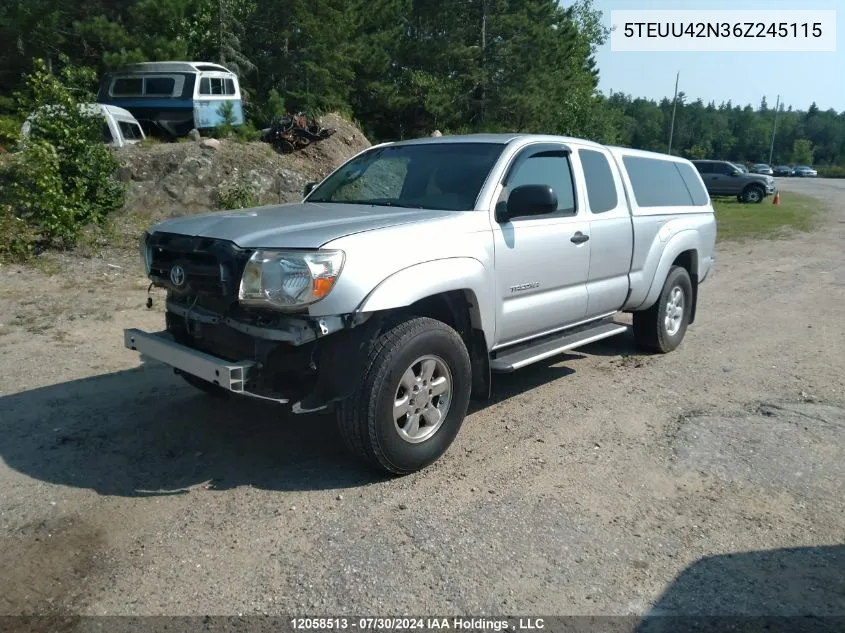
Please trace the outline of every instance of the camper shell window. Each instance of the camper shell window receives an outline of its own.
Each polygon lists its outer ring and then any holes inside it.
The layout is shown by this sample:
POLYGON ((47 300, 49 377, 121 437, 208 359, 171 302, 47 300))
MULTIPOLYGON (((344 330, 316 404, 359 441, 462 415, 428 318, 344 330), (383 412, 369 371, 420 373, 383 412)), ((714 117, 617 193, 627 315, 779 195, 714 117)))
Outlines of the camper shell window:
POLYGON ((703 206, 707 204, 709 199, 698 177, 691 166, 686 163, 662 159, 628 155, 623 157, 623 162, 631 183, 635 200, 639 207, 703 206))
POLYGON ((200 83, 200 95, 219 95, 234 96, 236 93, 234 81, 230 78, 216 77, 202 77, 200 83))
POLYGON ((181 95, 185 81, 185 76, 172 76, 163 75, 159 76, 135 77, 118 77, 113 80, 109 95, 118 97, 139 96, 162 97, 177 97, 181 95))
POLYGON ((115 96, 135 96, 143 94, 143 79, 139 77, 125 77, 115 79, 110 93, 115 96))
POLYGON ((169 96, 173 95, 175 86, 175 79, 171 77, 148 77, 145 81, 145 95, 154 95, 169 96))

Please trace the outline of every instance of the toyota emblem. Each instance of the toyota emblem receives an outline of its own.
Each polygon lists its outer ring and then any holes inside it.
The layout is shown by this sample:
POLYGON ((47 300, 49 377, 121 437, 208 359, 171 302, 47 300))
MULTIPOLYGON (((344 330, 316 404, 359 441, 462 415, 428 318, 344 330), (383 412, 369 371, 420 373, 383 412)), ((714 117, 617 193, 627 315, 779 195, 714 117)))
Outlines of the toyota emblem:
POLYGON ((171 268, 170 273, 170 279, 174 286, 181 287, 185 282, 186 277, 184 269, 182 266, 177 264, 171 268))

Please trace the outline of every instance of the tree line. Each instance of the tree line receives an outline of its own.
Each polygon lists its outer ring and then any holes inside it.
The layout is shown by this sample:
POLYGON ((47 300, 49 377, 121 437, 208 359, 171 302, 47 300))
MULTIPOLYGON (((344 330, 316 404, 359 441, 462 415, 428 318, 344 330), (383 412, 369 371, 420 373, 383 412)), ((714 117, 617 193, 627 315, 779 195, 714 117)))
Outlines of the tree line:
MULTIPOLYGON (((565 8, 553 0, 76 0, 5 0, 0 10, 0 116, 12 112, 11 95, 24 86, 24 78, 39 58, 56 71, 64 62, 101 73, 131 62, 158 60, 203 60, 224 63, 240 75, 246 97, 248 118, 262 128, 283 111, 317 112, 335 110, 354 118, 373 140, 418 137, 432 132, 517 131, 565 134, 645 149, 667 151, 673 103, 670 98, 655 101, 617 93, 599 94, 595 51, 609 36, 591 0, 579 0, 565 8)), ((767 163, 775 114, 764 98, 758 106, 691 101, 683 93, 678 96, 672 151, 680 155, 767 163)), ((778 114, 773 163, 845 164, 845 114, 813 106, 804 112, 786 108, 778 114)))

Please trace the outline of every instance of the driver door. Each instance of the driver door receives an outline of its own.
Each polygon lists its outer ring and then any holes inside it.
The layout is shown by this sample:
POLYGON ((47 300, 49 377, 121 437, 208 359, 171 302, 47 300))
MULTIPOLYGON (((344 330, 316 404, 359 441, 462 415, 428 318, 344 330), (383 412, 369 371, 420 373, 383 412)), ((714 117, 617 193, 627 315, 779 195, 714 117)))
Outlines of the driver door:
POLYGON ((725 163, 718 162, 713 164, 712 185, 712 193, 716 195, 735 195, 740 192, 736 186, 739 181, 735 175, 736 169, 725 163))
POLYGON ((509 192, 522 185, 535 184, 552 186, 558 196, 558 210, 547 215, 515 218, 493 224, 497 294, 496 348, 560 329, 584 320, 587 312, 587 282, 590 258, 590 224, 585 211, 580 208, 568 150, 556 144, 537 144, 526 148, 516 156, 508 169, 497 205, 506 205, 509 192))

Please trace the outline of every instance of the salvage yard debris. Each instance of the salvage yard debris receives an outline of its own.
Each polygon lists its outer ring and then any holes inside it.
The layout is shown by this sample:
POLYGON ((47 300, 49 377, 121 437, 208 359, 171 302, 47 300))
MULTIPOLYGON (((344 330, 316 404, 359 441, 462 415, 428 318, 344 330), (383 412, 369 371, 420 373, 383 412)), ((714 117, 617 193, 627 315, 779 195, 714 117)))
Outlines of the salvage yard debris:
POLYGON ((323 128, 319 121, 311 120, 302 112, 295 115, 287 115, 275 120, 271 126, 265 131, 264 140, 283 153, 289 153, 306 147, 314 142, 326 139, 333 135, 337 131, 333 129, 323 128))

